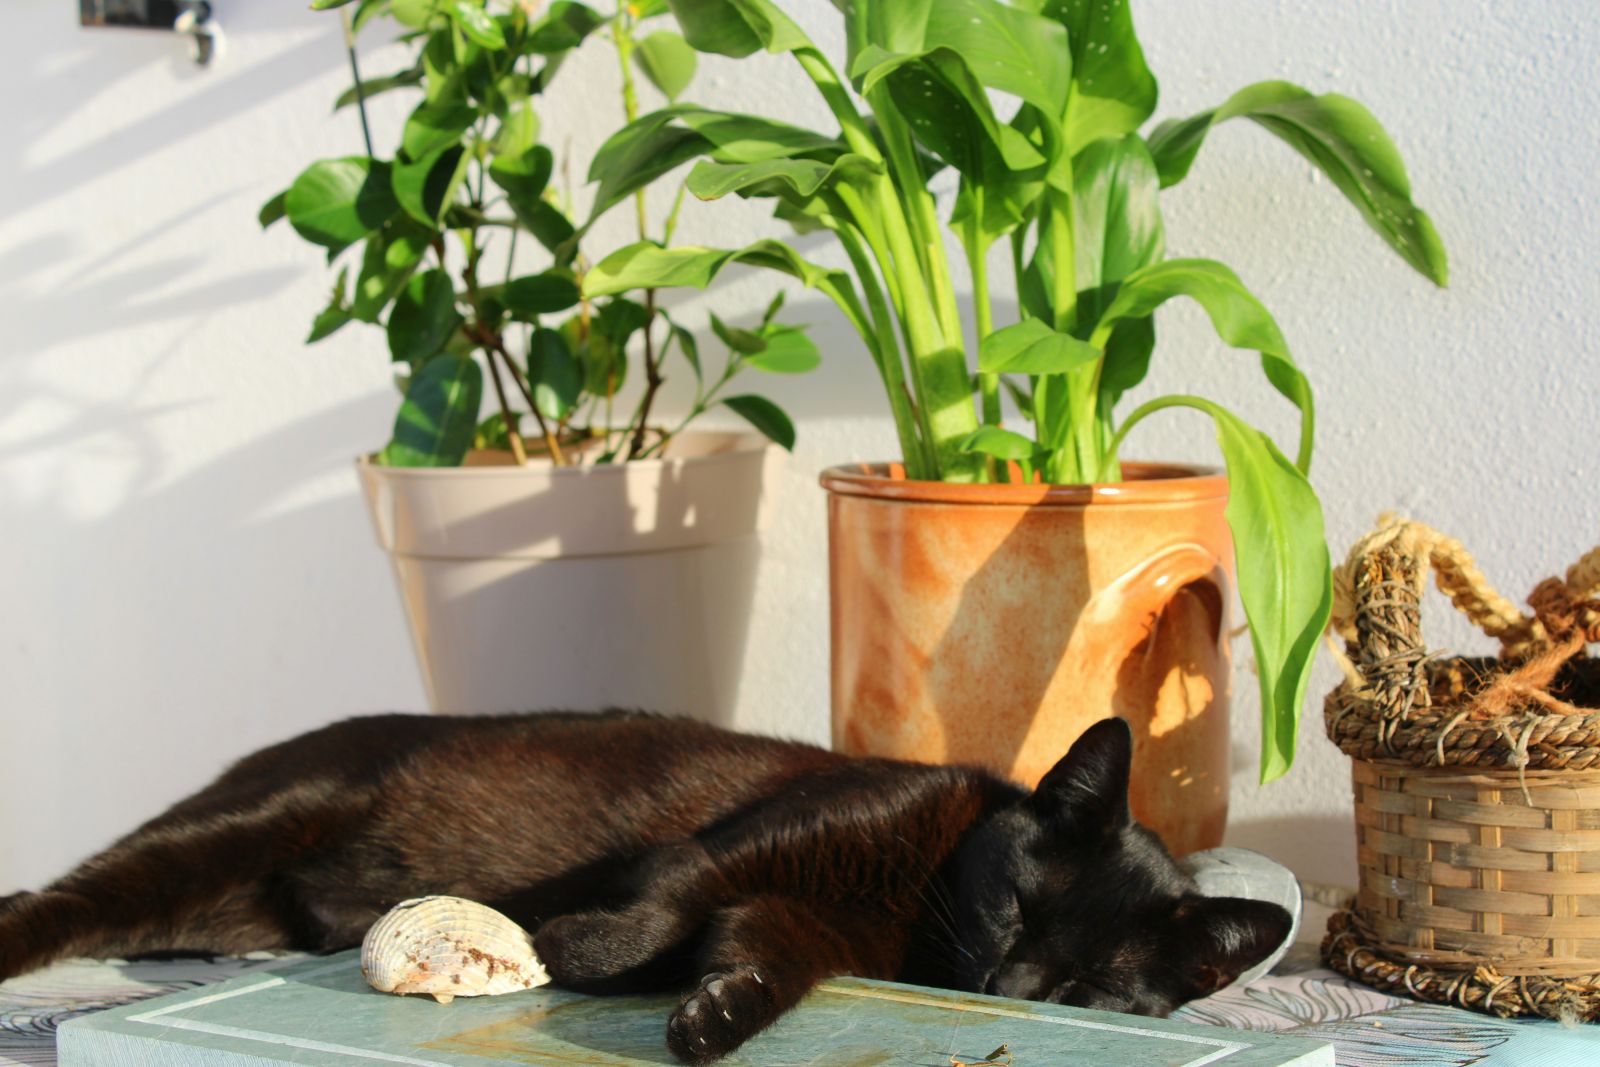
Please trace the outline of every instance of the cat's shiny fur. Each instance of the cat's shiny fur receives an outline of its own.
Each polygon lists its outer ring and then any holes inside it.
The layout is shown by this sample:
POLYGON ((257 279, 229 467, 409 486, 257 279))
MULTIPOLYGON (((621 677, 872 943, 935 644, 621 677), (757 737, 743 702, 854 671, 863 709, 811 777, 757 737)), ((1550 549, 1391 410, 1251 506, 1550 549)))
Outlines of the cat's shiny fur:
POLYGON ((444 893, 486 901, 536 932, 536 948, 559 984, 582 991, 687 990, 666 1028, 666 1042, 681 1059, 704 1063, 725 1054, 777 1018, 821 979, 844 973, 1154 1015, 1227 984, 1286 937, 1290 917, 1272 904, 1200 897, 1154 835, 1130 819, 1126 799, 1131 740, 1126 724, 1109 719, 1090 729, 1032 793, 977 769, 848 758, 811 746, 725 732, 695 722, 628 713, 486 717, 380 716, 348 720, 261 751, 41 892, 0 899, 0 979, 66 956, 282 948, 332 950, 358 944, 370 923, 402 898, 444 893))

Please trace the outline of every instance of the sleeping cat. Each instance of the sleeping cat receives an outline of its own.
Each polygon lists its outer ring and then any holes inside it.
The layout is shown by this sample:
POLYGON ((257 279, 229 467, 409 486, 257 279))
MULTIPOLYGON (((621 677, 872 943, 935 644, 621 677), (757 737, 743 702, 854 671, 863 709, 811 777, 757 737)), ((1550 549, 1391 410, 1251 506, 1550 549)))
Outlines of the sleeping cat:
POLYGON ((405 897, 449 893, 489 903, 535 932, 535 948, 560 986, 593 993, 687 989, 666 1027, 666 1043, 680 1059, 700 1064, 724 1056, 792 1006, 820 979, 849 974, 1158 1016, 1229 983, 1287 936, 1289 914, 1270 903, 1200 897, 1153 834, 1131 820, 1126 799, 1132 735, 1120 719, 1092 726, 1032 793, 978 769, 846 757, 812 746, 732 733, 691 721, 619 712, 491 717, 377 716, 348 720, 260 751, 41 892, 0 898, 0 980, 66 956, 272 949, 329 951, 358 944, 374 919, 405 897))

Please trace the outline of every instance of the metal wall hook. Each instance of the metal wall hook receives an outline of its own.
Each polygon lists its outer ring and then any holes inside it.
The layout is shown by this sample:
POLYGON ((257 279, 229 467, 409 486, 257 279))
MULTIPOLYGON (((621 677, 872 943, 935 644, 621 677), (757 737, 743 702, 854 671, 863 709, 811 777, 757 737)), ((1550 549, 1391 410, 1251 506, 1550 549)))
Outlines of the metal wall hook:
POLYGON ((90 27, 170 30, 193 38, 193 58, 199 66, 208 66, 222 54, 224 46, 223 31, 211 0, 79 0, 81 26, 90 27))
POLYGON ((181 10, 173 25, 174 31, 192 36, 194 50, 193 55, 197 65, 208 66, 224 52, 225 40, 220 22, 216 17, 209 0, 177 0, 181 10))

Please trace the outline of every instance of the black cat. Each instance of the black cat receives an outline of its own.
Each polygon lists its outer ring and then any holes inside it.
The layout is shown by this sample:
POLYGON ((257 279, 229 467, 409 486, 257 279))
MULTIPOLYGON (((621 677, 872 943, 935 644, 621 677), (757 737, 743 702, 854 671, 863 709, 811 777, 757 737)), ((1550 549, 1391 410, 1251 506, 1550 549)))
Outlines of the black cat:
POLYGON ((1152 833, 1130 820, 1126 797, 1132 735, 1119 719, 1094 725, 1031 793, 981 770, 844 757, 812 746, 725 732, 696 722, 636 714, 485 717, 380 716, 348 720, 261 751, 49 887, 0 900, 0 980, 63 956, 272 949, 334 950, 358 944, 371 922, 403 898, 452 894, 490 903, 535 932, 536 949, 560 986, 596 993, 688 988, 667 1026, 666 1042, 681 1059, 705 1063, 728 1053, 791 1007, 820 979, 843 973, 1158 1016, 1229 983, 1287 936, 1289 914, 1268 903, 1201 897, 1152 833))

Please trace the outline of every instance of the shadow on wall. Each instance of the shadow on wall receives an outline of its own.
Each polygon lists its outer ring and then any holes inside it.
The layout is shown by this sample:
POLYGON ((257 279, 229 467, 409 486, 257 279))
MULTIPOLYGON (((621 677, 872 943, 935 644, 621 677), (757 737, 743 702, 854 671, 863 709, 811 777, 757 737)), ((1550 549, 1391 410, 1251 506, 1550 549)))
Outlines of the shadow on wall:
MULTIPOLYGON (((180 34, 148 30, 85 28, 78 25, 76 5, 65 0, 35 0, 31 3, 7 5, 7 32, 0 65, 0 84, 9 100, 27 103, 11 110, 12 143, 32 146, 32 150, 0 154, 0 187, 7 191, 7 212, 19 214, 190 139, 214 132, 222 123, 234 123, 344 60, 336 30, 323 18, 325 48, 290 48, 263 62, 245 66, 225 59, 211 68, 201 68, 192 61, 190 43, 180 34), (131 71, 158 65, 168 67, 176 76, 191 83, 193 91, 71 151, 37 162, 39 143, 71 131, 90 120, 94 102, 126 80, 131 71)), ((255 31, 317 25, 317 14, 295 3, 228 4, 221 9, 227 34, 241 38, 255 31)))

